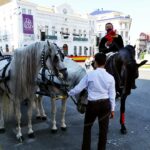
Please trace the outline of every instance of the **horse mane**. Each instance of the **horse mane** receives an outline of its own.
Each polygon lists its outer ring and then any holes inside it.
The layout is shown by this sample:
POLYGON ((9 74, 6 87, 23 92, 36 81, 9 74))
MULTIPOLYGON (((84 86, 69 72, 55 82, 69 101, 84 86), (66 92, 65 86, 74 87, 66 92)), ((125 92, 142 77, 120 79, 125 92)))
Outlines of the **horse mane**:
POLYGON ((12 87, 11 91, 12 91, 15 97, 15 98, 19 98, 24 99, 31 96, 36 85, 35 80, 35 79, 37 76, 39 70, 38 69, 39 62, 41 55, 41 51, 43 47, 43 43, 41 42, 36 42, 26 47, 18 49, 15 50, 12 61, 10 67, 11 71, 12 83, 12 87))
POLYGON ((130 45, 126 45, 125 47, 119 50, 119 54, 120 53, 123 51, 129 52, 128 53, 130 57, 130 59, 136 60, 135 59, 135 50, 134 46, 130 45))

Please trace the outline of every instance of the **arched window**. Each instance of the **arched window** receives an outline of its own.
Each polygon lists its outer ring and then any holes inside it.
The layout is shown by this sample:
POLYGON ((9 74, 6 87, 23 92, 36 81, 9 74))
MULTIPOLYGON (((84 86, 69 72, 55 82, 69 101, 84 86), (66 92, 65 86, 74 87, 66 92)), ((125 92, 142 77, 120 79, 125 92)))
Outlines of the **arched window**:
POLYGON ((84 55, 87 56, 87 53, 88 49, 85 45, 84 50, 84 55))
POLYGON ((77 46, 74 46, 74 55, 77 56, 77 46))
POLYGON ((92 47, 89 47, 89 52, 91 57, 93 55, 92 52, 92 47))
POLYGON ((68 54, 68 46, 69 45, 65 44, 63 46, 63 51, 65 56, 69 55, 68 54))
POLYGON ((82 46, 79 46, 79 56, 83 55, 82 54, 82 46))

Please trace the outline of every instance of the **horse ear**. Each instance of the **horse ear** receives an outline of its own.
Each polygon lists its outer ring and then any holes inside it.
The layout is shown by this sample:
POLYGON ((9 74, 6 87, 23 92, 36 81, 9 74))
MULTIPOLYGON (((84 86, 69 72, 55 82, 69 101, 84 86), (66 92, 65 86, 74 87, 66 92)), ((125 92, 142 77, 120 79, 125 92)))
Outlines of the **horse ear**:
POLYGON ((148 61, 149 60, 144 60, 138 64, 136 65, 139 67, 147 63, 148 61))
POLYGON ((134 50, 136 47, 136 45, 134 45, 134 50))

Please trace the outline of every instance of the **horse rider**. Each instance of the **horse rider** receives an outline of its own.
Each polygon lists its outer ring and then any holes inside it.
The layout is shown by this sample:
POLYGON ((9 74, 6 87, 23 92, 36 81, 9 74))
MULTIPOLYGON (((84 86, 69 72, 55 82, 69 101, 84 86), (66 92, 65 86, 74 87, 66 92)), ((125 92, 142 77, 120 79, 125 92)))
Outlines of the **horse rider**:
MULTIPOLYGON (((113 52, 118 52, 120 49, 124 47, 123 39, 122 39, 121 35, 117 34, 113 27, 113 24, 109 22, 110 23, 106 23, 105 28, 106 32, 107 32, 106 34, 101 40, 99 44, 99 52, 102 52, 106 54, 111 52, 115 53, 113 52)), ((135 89, 136 88, 136 84, 134 82, 132 89, 135 89)), ((122 82, 121 85, 119 86, 122 86, 122 82)))
POLYGON ((82 150, 90 150, 91 148, 91 129, 93 125, 96 118, 98 118, 99 130, 98 146, 98 150, 105 150, 106 148, 107 136, 109 120, 110 116, 112 118, 114 117, 115 101, 116 92, 115 91, 115 81, 112 75, 109 74, 104 68, 104 67, 106 60, 106 55, 103 53, 98 53, 95 55, 95 59, 94 64, 96 69, 90 72, 86 75, 82 79, 77 86, 76 86, 71 90, 67 93, 71 96, 73 96, 80 93, 83 89, 87 88, 88 94, 88 102, 85 114, 84 125, 83 137, 82 150))
POLYGON ((106 34, 101 40, 99 44, 99 52, 102 52, 106 54, 110 52, 118 52, 119 50, 120 49, 124 47, 123 39, 122 39, 121 35, 120 35, 115 32, 117 31, 113 29, 113 24, 111 23, 106 23, 105 28, 106 32, 107 32, 106 34))

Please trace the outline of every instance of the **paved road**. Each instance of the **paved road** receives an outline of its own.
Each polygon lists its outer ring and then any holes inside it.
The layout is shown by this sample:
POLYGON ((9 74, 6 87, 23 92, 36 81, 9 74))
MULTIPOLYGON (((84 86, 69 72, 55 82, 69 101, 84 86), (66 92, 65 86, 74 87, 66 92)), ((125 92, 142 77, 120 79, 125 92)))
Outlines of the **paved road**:
MULTIPOLYGON (((37 121, 34 114, 33 119, 33 125, 35 132, 35 139, 29 139, 27 136, 26 115, 23 116, 23 134, 26 140, 21 144, 16 141, 14 132, 15 128, 15 124, 14 120, 5 123, 7 129, 5 134, 0 134, 0 150, 35 150, 33 149, 40 150, 80 150, 82 138, 83 124, 83 120, 84 116, 79 114, 76 109, 75 106, 71 100, 68 100, 67 105, 66 122, 68 127, 66 131, 61 131, 60 128, 56 134, 52 134, 50 130, 51 125, 50 116, 50 103, 49 98, 45 97, 44 105, 48 116, 48 120, 44 122, 42 121, 37 121)), ((119 122, 119 102, 117 102, 115 117, 114 119, 110 121, 108 137, 107 150, 150 150, 150 97, 150 71, 140 70, 140 76, 138 80, 137 79, 137 84, 138 88, 132 91, 132 94, 127 98, 126 107, 126 123, 128 130, 128 135, 121 135, 119 131, 120 127, 119 122)), ((98 130, 97 121, 92 128, 92 150, 96 150, 97 144, 98 130)), ((57 117, 58 123, 58 128, 60 125, 60 101, 57 101, 58 105, 58 113, 57 117)), ((23 105, 23 110, 26 111, 26 106, 23 105)))

